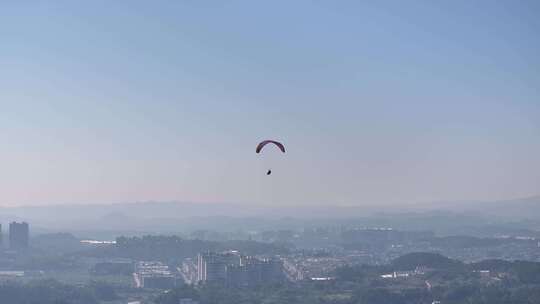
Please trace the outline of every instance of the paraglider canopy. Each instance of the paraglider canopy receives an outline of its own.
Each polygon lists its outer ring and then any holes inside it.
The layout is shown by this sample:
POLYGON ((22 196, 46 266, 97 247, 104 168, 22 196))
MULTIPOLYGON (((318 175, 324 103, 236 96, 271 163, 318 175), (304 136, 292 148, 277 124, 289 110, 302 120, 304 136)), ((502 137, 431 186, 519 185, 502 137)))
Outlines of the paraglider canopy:
POLYGON ((285 148, 283 144, 279 142, 272 140, 264 140, 257 145, 256 149, 256 153, 260 153, 262 151, 263 147, 270 143, 276 145, 284 154, 285 152, 285 148))
MULTIPOLYGON (((261 153, 262 149, 268 144, 272 144, 278 147, 281 151, 281 152, 285 153, 285 148, 283 144, 279 142, 272 140, 264 140, 257 145, 256 149, 256 153, 261 153)), ((269 168, 266 174, 267 176, 272 174, 271 168, 270 170, 269 168)))

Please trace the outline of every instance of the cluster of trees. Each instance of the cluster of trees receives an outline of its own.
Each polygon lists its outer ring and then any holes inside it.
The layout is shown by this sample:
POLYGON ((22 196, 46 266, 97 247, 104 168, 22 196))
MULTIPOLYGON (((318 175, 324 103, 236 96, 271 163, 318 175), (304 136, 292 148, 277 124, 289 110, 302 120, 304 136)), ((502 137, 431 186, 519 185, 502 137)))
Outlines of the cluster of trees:
POLYGON ((439 300, 443 303, 455 304, 460 303, 532 303, 540 303, 540 263, 535 262, 491 260, 468 264, 433 253, 411 253, 395 259, 390 265, 342 267, 336 270, 337 286, 353 286, 354 292, 351 303, 359 304, 366 303, 376 304, 381 303, 430 303, 430 301, 439 300), (409 283, 415 279, 397 280, 391 281, 380 279, 381 274, 397 270, 411 270, 420 265, 428 267, 430 270, 427 275, 417 280, 421 283, 426 279, 430 280, 433 287, 429 290, 424 286, 419 287, 409 283), (489 270, 491 278, 483 279, 475 270, 489 270))
POLYGON ((42 234, 32 237, 31 242, 32 247, 33 251, 37 253, 50 255, 54 255, 77 252, 84 249, 84 245, 81 244, 79 239, 73 235, 69 233, 50 233, 46 234, 42 234))
POLYGON ((2 259, 0 266, 6 269, 44 270, 68 270, 79 266, 76 257, 72 256, 73 253, 84 250, 84 246, 80 244, 79 240, 69 233, 53 233, 49 234, 43 234, 32 237, 31 242, 32 249, 23 252, 19 252, 16 256, 10 257, 10 259, 2 259))
POLYGON ((191 298, 198 301, 202 304, 283 304, 292 304, 347 303, 345 302, 330 302, 322 300, 325 296, 324 291, 310 288, 296 284, 284 284, 280 285, 262 286, 258 288, 227 288, 218 285, 206 286, 201 286, 197 288, 186 286, 175 289, 170 292, 159 295, 154 302, 157 304, 177 304, 181 298, 191 298))
POLYGON ((243 289, 225 288, 218 286, 204 286, 197 288, 186 286, 158 295, 153 302, 157 304, 177 304, 181 298, 190 298, 198 301, 202 304, 387 304, 391 303, 414 304, 431 303, 435 300, 439 300, 443 303, 454 304, 468 303, 473 304, 488 304, 518 303, 527 304, 540 303, 540 287, 524 286, 516 288, 511 288, 496 286, 484 286, 477 284, 455 284, 445 287, 438 287, 431 291, 425 288, 397 288, 389 286, 378 286, 374 283, 351 285, 346 282, 337 282, 323 283, 315 282, 292 285, 275 285, 250 289, 243 289), (353 286, 353 290, 347 290, 353 286))
POLYGON ((103 282, 92 282, 88 285, 82 286, 69 285, 60 283, 54 280, 40 280, 30 282, 25 284, 9 281, 0 283, 0 303, 19 304, 31 304, 35 303, 44 304, 97 304, 103 301, 111 301, 118 298, 113 287, 103 282))
MULTIPOLYGON (((448 258, 440 254, 428 253, 412 253, 396 258, 390 265, 371 267, 382 273, 391 270, 414 270, 416 266, 421 265, 433 270, 434 275, 441 274, 454 274, 467 275, 471 277, 476 277, 473 271, 488 270, 494 273, 501 273, 505 275, 507 281, 513 281, 517 284, 540 284, 540 263, 528 261, 509 261, 493 259, 474 263, 466 264, 460 261, 448 258)), ((363 270, 367 267, 363 265, 363 270)))
MULTIPOLYGON (((502 273, 506 275, 507 281, 515 281, 516 284, 540 284, 540 262, 523 261, 487 260, 475 263, 467 264, 460 261, 448 258, 439 254, 429 253, 412 253, 399 257, 392 262, 390 266, 395 270, 412 270, 419 265, 425 266, 440 274, 448 273, 459 274, 466 274, 470 276, 475 276, 473 271, 486 270, 496 273, 502 273)), ((389 267, 385 266, 380 269, 384 271, 389 267)))
POLYGON ((396 303, 409 304, 432 303, 435 299, 447 304, 460 304, 464 303, 473 304, 499 304, 514 303, 529 304, 540 303, 540 287, 523 286, 516 288, 512 288, 497 286, 486 286, 468 283, 466 284, 454 284, 444 287, 438 287, 430 291, 420 288, 406 288, 402 289, 382 288, 365 288, 357 290, 354 296, 348 304, 379 304, 396 303))
POLYGON ((489 270, 499 272, 506 273, 510 275, 514 278, 520 283, 525 284, 540 284, 540 263, 527 261, 515 261, 493 260, 486 260, 477 263, 473 263, 469 265, 471 269, 478 270, 489 270))
POLYGON ((499 304, 514 303, 529 304, 540 303, 540 286, 531 286, 527 285, 511 286, 501 284, 497 285, 484 285, 469 282, 465 283, 458 283, 454 282, 450 286, 444 287, 439 287, 432 289, 432 294, 444 303, 453 304, 467 303, 476 304, 499 304))
POLYGON ((460 261, 448 258, 440 254, 432 253, 419 252, 417 253, 413 253, 407 254, 397 258, 392 261, 391 265, 394 270, 414 270, 418 266, 424 266, 431 269, 460 270, 464 269, 465 264, 460 261))
POLYGON ((121 257, 130 258, 138 260, 159 260, 173 263, 177 263, 186 258, 195 256, 199 253, 209 251, 213 251, 238 250, 249 255, 264 254, 284 254, 289 252, 289 248, 281 245, 264 243, 260 242, 239 240, 218 242, 213 241, 195 240, 189 240, 183 239, 177 236, 154 236, 149 235, 141 237, 117 237, 115 245, 98 248, 96 250, 86 253, 94 256, 111 257, 121 257))
MULTIPOLYGON (((527 304, 540 303, 540 285, 522 285, 518 286, 498 285, 484 285, 477 282, 453 282, 447 286, 438 286, 430 290, 423 288, 398 288, 394 286, 382 284, 378 281, 362 280, 349 281, 339 278, 332 282, 304 282, 296 284, 283 284, 263 286, 256 288, 227 288, 216 285, 206 285, 197 287, 183 286, 167 292, 160 293, 153 299, 152 303, 159 304, 177 304, 181 298, 190 298, 204 304, 381 304, 394 303, 411 304, 430 303, 435 299, 451 304, 465 303, 474 304, 489 304, 518 303, 527 304)), ((104 283, 93 282, 85 286, 78 286, 62 284, 51 280, 43 280, 24 284, 12 282, 5 282, 0 284, 0 303, 21 304, 37 303, 44 304, 96 304, 111 301, 118 299, 113 287, 104 283)))
POLYGON ((30 255, 18 257, 16 261, 12 264, 15 269, 36 270, 65 270, 72 269, 79 266, 78 265, 76 258, 66 255, 44 255, 32 254, 30 255))
POLYGON ((493 247, 498 246, 502 244, 507 243, 513 242, 513 239, 486 238, 482 238, 470 236, 449 236, 445 237, 435 237, 428 239, 429 243, 434 247, 445 248, 453 249, 451 248, 470 248, 493 247))

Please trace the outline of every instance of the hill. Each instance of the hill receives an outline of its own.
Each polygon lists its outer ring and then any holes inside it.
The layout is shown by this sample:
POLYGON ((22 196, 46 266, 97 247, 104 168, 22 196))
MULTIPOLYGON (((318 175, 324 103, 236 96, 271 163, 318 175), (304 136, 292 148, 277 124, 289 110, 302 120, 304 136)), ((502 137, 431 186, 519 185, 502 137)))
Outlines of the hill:
POLYGON ((419 266, 422 266, 434 269, 463 269, 465 266, 465 264, 459 261, 448 258, 440 254, 434 253, 419 252, 415 253, 412 253, 401 256, 393 260, 391 264, 395 270, 410 270, 414 269, 419 266))

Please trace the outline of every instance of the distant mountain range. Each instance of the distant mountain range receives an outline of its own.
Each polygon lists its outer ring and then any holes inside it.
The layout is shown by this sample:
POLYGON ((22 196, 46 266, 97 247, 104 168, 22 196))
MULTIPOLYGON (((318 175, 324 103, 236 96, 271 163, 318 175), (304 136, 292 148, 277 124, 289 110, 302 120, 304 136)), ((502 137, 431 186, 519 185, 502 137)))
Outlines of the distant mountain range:
POLYGON ((540 219, 540 196, 532 196, 530 197, 506 200, 492 201, 478 201, 456 202, 442 203, 439 205, 439 209, 456 211, 459 212, 475 212, 487 216, 493 216, 511 219, 540 219))
POLYGON ((337 206, 332 204, 324 205, 277 206, 224 203, 157 202, 146 202, 107 204, 30 206, 10 207, 0 207, 0 220, 8 214, 17 218, 27 219, 40 218, 46 219, 54 215, 55 219, 65 219, 74 220, 103 217, 109 215, 122 215, 139 218, 157 218, 161 217, 174 218, 202 217, 213 216, 242 217, 262 216, 274 218, 286 217, 309 218, 350 217, 372 215, 378 213, 397 213, 435 211, 468 212, 475 212, 491 216, 531 218, 540 217, 540 196, 497 201, 477 201, 439 202, 430 204, 397 206, 379 205, 337 206))
POLYGON ((486 225, 521 222, 516 227, 526 229, 540 226, 540 195, 528 198, 489 202, 474 202, 436 203, 428 205, 399 207, 387 206, 297 206, 262 206, 242 204, 161 202, 126 203, 103 205, 69 205, 4 207, 0 208, 0 223, 6 224, 11 221, 25 220, 31 223, 33 227, 45 231, 63 231, 68 229, 72 231, 115 231, 133 235, 139 232, 170 232, 200 229, 210 229, 221 230, 225 227, 230 230, 239 229, 290 229, 309 226, 342 225, 350 224, 374 227, 393 227, 401 229, 421 230, 438 228, 445 233, 459 228, 465 231, 481 225, 486 225), (528 226, 527 221, 533 222, 528 226))

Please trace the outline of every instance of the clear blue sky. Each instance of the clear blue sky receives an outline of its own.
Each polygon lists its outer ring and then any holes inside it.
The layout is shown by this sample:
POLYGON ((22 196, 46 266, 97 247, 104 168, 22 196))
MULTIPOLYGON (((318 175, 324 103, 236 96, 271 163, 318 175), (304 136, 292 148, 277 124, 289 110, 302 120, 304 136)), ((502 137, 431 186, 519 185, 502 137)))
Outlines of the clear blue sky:
POLYGON ((408 203, 464 199, 499 199, 533 195, 540 192, 540 1, 400 1, 5 1, 0 3, 0 204, 104 203, 155 200, 265 204, 345 204, 408 203), (267 138, 281 139, 289 150, 284 157, 272 149, 262 157, 253 153, 257 141, 267 138), (268 165, 274 168, 273 176, 264 176, 268 165))

